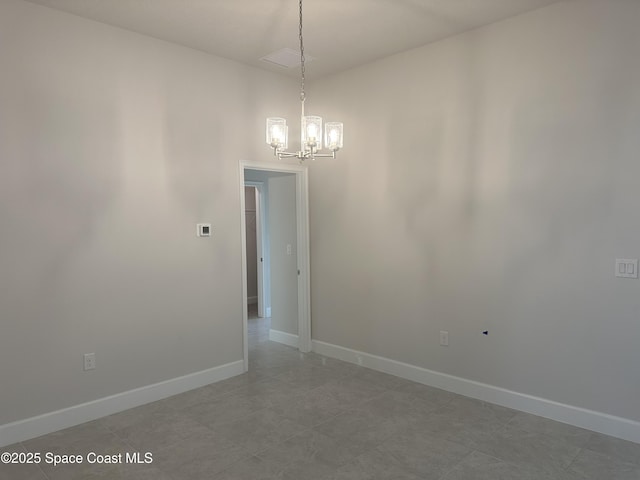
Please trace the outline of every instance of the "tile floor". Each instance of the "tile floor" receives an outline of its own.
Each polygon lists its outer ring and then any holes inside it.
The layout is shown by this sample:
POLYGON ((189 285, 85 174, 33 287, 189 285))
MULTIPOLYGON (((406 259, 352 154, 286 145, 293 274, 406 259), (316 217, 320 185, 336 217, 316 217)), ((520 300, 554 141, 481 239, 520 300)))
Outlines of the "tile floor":
POLYGON ((470 480, 640 480, 640 445, 482 402, 313 354, 305 354, 268 340, 269 319, 250 319, 250 371, 240 376, 92 422, 0 449, 4 451, 82 454, 93 452, 108 455, 130 452, 152 452, 151 464, 106 464, 6 466, 0 464, 0 480, 73 480, 78 479, 175 480, 208 479, 223 480, 366 480, 381 479, 470 480))

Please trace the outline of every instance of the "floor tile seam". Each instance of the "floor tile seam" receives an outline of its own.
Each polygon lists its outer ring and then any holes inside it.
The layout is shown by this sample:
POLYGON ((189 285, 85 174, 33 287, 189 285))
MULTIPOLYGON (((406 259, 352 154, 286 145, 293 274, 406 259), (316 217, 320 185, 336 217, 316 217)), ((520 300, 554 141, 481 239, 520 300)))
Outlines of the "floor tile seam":
MULTIPOLYGON (((108 425, 105 421, 108 418, 114 415, 117 415, 125 413, 131 410, 143 407, 150 405, 151 404, 145 404, 125 410, 101 417, 94 421, 100 422, 100 425, 109 432, 114 434, 125 429, 133 427, 137 427, 141 424, 147 421, 154 416, 158 412, 153 412, 149 415, 145 414, 142 415, 142 418, 138 418, 137 420, 133 421, 122 427, 118 428, 113 427, 108 425)), ((169 413, 172 414, 178 412, 174 408, 167 406, 164 407, 168 409, 165 413, 169 413)))
POLYGON ((515 411, 517 412, 512 413, 512 415, 507 419, 509 420, 504 421, 500 421, 500 419, 496 419, 505 426, 514 419, 519 412, 515 411))
POLYGON ((219 422, 211 424, 209 423, 205 423, 200 420, 201 415, 191 414, 187 414, 189 418, 193 420, 200 425, 210 430, 211 432, 216 433, 215 426, 227 425, 238 421, 273 408, 269 406, 250 412, 249 414, 240 416, 219 422))
MULTIPOLYGON (((217 400, 228 400, 227 396, 228 397, 231 397, 233 393, 234 394, 237 395, 242 392, 238 391, 233 391, 235 392, 228 392, 230 393, 223 396, 219 396, 217 400)), ((263 395, 259 395, 257 394, 255 395, 248 395, 244 397, 241 398, 241 400, 251 402, 251 398, 257 397, 261 397, 263 395)), ((188 407, 189 409, 202 405, 209 403, 208 401, 204 401, 197 404, 191 405, 193 406, 188 407)), ((182 413, 186 413, 188 412, 184 412, 182 413)), ((267 403, 269 403, 268 400, 267 403)))
POLYGON ((580 451, 587 451, 599 455, 604 456, 613 461, 617 463, 632 466, 640 470, 640 459, 637 460, 639 461, 621 459, 610 454, 605 452, 592 449, 586 446, 580 451))
MULTIPOLYGON (((434 405, 432 409, 428 412, 429 414, 434 413, 439 410, 447 407, 453 399, 450 399, 445 402, 441 403, 443 404, 434 405)), ((403 393, 407 393, 408 397, 409 397, 416 401, 428 403, 428 400, 423 399, 419 394, 407 392, 403 393)))
MULTIPOLYGON (((237 391, 237 388, 232 390, 221 392, 217 394, 213 394, 210 398, 180 406, 173 406, 169 405, 166 407, 172 410, 180 412, 186 408, 189 408, 209 402, 209 401, 221 398, 229 394, 237 391)), ((170 398, 172 397, 167 397, 170 398)))
POLYGON ((358 408, 363 406, 366 403, 371 402, 375 400, 383 395, 389 391, 385 389, 385 391, 373 396, 363 400, 358 401, 357 404, 347 410, 354 410, 358 408))
MULTIPOLYGON (((289 373, 294 372, 304 372, 310 376, 317 377, 321 375, 326 378, 333 379, 340 379, 345 377, 336 373, 330 368, 325 366, 314 364, 309 363, 292 368, 288 371, 277 375, 278 377, 283 376, 289 373)), ((282 379, 283 382, 286 379, 282 379)))
POLYGON ((39 464, 38 467, 39 470, 42 474, 46 480, 51 480, 51 478, 44 470, 39 464))
MULTIPOLYGON (((120 436, 117 432, 113 432, 117 439, 129 448, 135 451, 140 451, 142 450, 131 443, 126 439, 120 436)), ((182 442, 189 436, 185 437, 178 435, 181 437, 174 442, 161 446, 159 450, 169 449, 182 442)), ((202 424, 196 420, 195 421, 198 425, 208 429, 213 433, 215 433, 206 425, 202 424)), ((192 416, 187 415, 190 419, 194 420, 192 416)), ((155 456, 155 452, 153 452, 155 456)))
POLYGON ((345 410, 340 410, 338 413, 334 414, 333 414, 326 420, 319 423, 315 423, 309 428, 314 428, 323 424, 327 422, 327 421, 331 421, 338 417, 339 416, 345 413, 345 410))
MULTIPOLYGON (((516 413, 509 419, 508 424, 512 423, 517 417, 524 415, 537 421, 540 419, 546 423, 553 424, 558 424, 564 427, 581 431, 589 435, 589 441, 595 432, 563 422, 559 421, 546 417, 522 411, 516 411, 516 413)), ((518 428, 524 428, 522 427, 515 427, 518 428)))
POLYGON ((313 430, 313 427, 310 428, 305 426, 303 430, 287 437, 281 440, 253 453, 252 456, 255 456, 264 461, 268 460, 267 457, 260 455, 262 454, 270 449, 283 443, 297 436, 303 435, 303 434, 313 430))
MULTIPOLYGON (((489 457, 493 458, 517 468, 524 468, 537 470, 541 473, 551 478, 552 476, 551 472, 543 468, 540 468, 535 465, 528 462, 517 462, 483 450, 481 446, 476 448, 477 452, 489 457)), ((568 468, 571 463, 577 458, 578 454, 576 454, 574 458, 566 465, 559 464, 559 470, 564 472, 568 472, 568 468)))
MULTIPOLYGON (((295 393, 291 396, 302 396, 306 395, 310 393, 317 388, 324 386, 324 384, 312 386, 309 386, 309 390, 305 390, 305 382, 302 382, 302 388, 304 389, 299 392, 295 393)), ((300 386, 300 382, 291 382, 283 380, 289 387, 295 388, 300 386)))
MULTIPOLYGON (((454 440, 449 438, 445 438, 434 432, 430 432, 425 432, 427 436, 433 439, 446 442, 451 445, 462 449, 470 451, 469 454, 465 455, 465 459, 469 455, 475 451, 490 456, 492 455, 486 454, 480 450, 471 446, 465 445, 454 440)), ((498 459, 506 462, 506 460, 495 457, 493 457, 498 459)), ((402 436, 402 433, 398 434, 402 436)))
MULTIPOLYGON (((41 474, 43 475, 46 480, 51 480, 50 476, 44 471, 41 464, 38 464, 36 465, 41 474)), ((16 443, 21 446, 26 452, 30 452, 29 451, 23 441, 18 442, 16 443)))
POLYGON ((430 416, 438 414, 446 415, 448 416, 451 415, 444 410, 447 409, 449 405, 448 404, 444 404, 442 405, 436 406, 429 414, 430 416))
MULTIPOLYGON (((175 472, 181 472, 185 466, 190 464, 192 462, 183 460, 176 465, 174 465, 172 469, 164 468, 166 467, 161 467, 156 464, 154 468, 156 468, 161 471, 166 473, 173 478, 175 478, 174 476, 175 472)), ((241 461, 245 461, 253 455, 249 453, 243 453, 231 464, 236 463, 241 461)), ((234 447, 241 448, 236 445, 234 443, 234 447)), ((181 477, 175 480, 182 480, 182 477, 181 477)), ((167 446, 162 448, 168 448, 167 446)), ((219 473, 218 471, 213 473, 219 473)), ((199 459, 195 459, 196 461, 199 459)))
POLYGON ((404 462, 391 452, 386 451, 379 446, 374 449, 380 455, 385 456, 389 458, 391 463, 394 467, 399 469, 412 475, 417 477, 421 477, 420 473, 404 463, 404 462))
MULTIPOLYGON (((434 432, 421 430, 416 432, 415 430, 413 431, 409 431, 409 434, 421 434, 437 442, 446 442, 446 443, 464 450, 468 450, 469 452, 465 457, 465 458, 472 453, 477 450, 472 447, 463 444, 449 438, 444 438, 439 434, 434 432)), ((388 437, 385 441, 379 444, 378 447, 382 446, 383 444, 388 443, 395 437, 402 438, 403 436, 407 437, 407 432, 396 432, 388 437)), ((488 455, 479 450, 477 452, 488 455)))
MULTIPOLYGON (((569 464, 573 463, 575 460, 584 449, 590 450, 584 446, 581 447, 577 445, 571 443, 561 437, 557 436, 544 432, 534 431, 531 429, 527 429, 519 427, 509 427, 514 430, 531 435, 533 438, 538 436, 555 441, 561 442, 567 445, 567 446, 577 448, 578 452, 573 456, 569 464)), ((498 433, 505 432, 509 428, 506 424, 503 429, 502 429, 493 433, 498 433)))
POLYGON ((581 448, 577 455, 574 457, 564 469, 567 473, 574 473, 582 478, 586 479, 587 478, 583 475, 577 472, 571 468, 575 463, 578 458, 583 452, 584 451, 588 449, 584 448, 581 448))
POLYGON ((519 426, 510 425, 511 421, 509 423, 503 426, 503 427, 500 431, 505 431, 509 428, 523 432, 526 432, 535 435, 541 435, 545 437, 564 442, 581 450, 585 449, 592 451, 596 453, 603 453, 587 448, 588 443, 594 434, 593 432, 589 432, 588 438, 584 441, 582 445, 578 445, 569 441, 565 439, 565 437, 559 434, 558 435, 544 431, 540 431, 530 428, 519 426))
MULTIPOLYGON (((396 386, 390 386, 381 384, 379 380, 358 376, 358 372, 357 371, 350 375, 353 376, 355 380, 369 384, 378 387, 385 388, 385 390, 391 390, 396 391, 396 386)), ((374 370, 374 372, 379 373, 386 375, 394 376, 390 374, 384 374, 384 372, 378 372, 374 370)), ((401 377, 396 377, 399 378, 401 377)))
POLYGON ((98 419, 103 427, 104 428, 111 433, 117 436, 117 434, 116 430, 111 427, 103 422, 102 420, 108 417, 109 416, 106 416, 99 419, 98 419))
POLYGON ((129 448, 132 450, 139 451, 139 450, 125 439, 119 436, 116 432, 112 432, 115 437, 127 448, 129 448))
POLYGON ((356 400, 352 402, 348 401, 349 402, 341 401, 336 407, 341 409, 340 415, 350 410, 355 409, 362 406, 362 405, 368 401, 368 400, 356 400))
MULTIPOLYGON (((334 416, 319 423, 314 424, 310 429, 313 430, 331 421, 333 421, 339 416, 349 413, 349 411, 344 411, 334 416)), ((323 431, 318 433, 323 433, 324 435, 323 431)))
MULTIPOLYGON (((424 478, 424 480, 434 480, 433 478, 423 477, 413 470, 409 468, 399 461, 393 456, 375 446, 374 448, 362 454, 355 457, 352 461, 362 456, 377 452, 378 456, 381 455, 389 455, 392 461, 391 464, 394 468, 411 475, 417 478, 424 478)), ((435 479, 436 480, 440 479, 435 479)))
MULTIPOLYGON (((493 423, 494 422, 499 424, 503 427, 506 427, 508 424, 519 412, 516 411, 509 416, 509 418, 505 420, 500 419, 502 418, 495 417, 491 419, 493 423)), ((450 406, 454 399, 452 399, 444 405, 442 406, 445 407, 450 406)), ((490 405, 490 406, 495 405, 488 402, 486 402, 482 401, 483 404, 490 405)), ((515 427, 520 430, 525 431, 525 430, 519 427, 515 427)), ((456 408, 456 405, 452 405, 453 408, 456 408)), ((538 433, 536 432, 530 432, 533 433, 538 433)), ((472 413, 476 413, 478 412, 474 412, 472 413)))
MULTIPOLYGON (((285 419, 292 423, 296 426, 302 428, 299 432, 291 434, 278 442, 268 446, 263 449, 258 451, 260 452, 279 444, 290 439, 291 438, 303 433, 305 431, 310 430, 314 427, 309 427, 293 420, 291 420, 280 414, 273 412, 280 421, 278 424, 279 426, 285 419)), ((229 425, 240 420, 242 420, 247 417, 242 417, 229 422, 217 424, 220 425, 229 425)), ((228 438, 220 433, 216 431, 213 427, 204 426, 210 429, 215 435, 222 435, 226 439, 228 438)), ((239 445, 231 440, 228 440, 238 447, 243 447, 239 445)), ((257 455, 259 453, 254 451, 253 455, 257 455)), ((268 410, 267 408, 262 411, 268 410)))
MULTIPOLYGON (((265 392, 249 392, 249 389, 256 385, 254 384, 250 385, 248 385, 229 393, 233 393, 237 395, 238 394, 247 393, 247 394, 246 398, 257 397, 265 396, 265 392)), ((267 396, 270 392, 266 392, 267 396)), ((201 402, 204 403, 206 402, 201 402)))
MULTIPOLYGON (((436 414, 440 414, 443 416, 453 417, 454 419, 462 422, 466 422, 471 419, 471 420, 478 416, 474 413, 468 414, 464 413, 456 415, 456 414, 461 412, 446 412, 447 405, 443 405, 438 407, 434 411, 428 412, 430 416, 436 414)), ((492 434, 502 433, 502 432, 506 431, 507 425, 501 422, 496 419, 491 419, 488 421, 492 424, 497 424, 496 428, 492 430, 492 434)), ((536 434, 539 432, 532 432, 527 430, 519 429, 522 432, 532 434, 536 434)))
MULTIPOLYGON (((316 430, 317 427, 322 425, 322 424, 312 428, 312 429, 323 435, 324 435, 337 442, 349 442, 354 437, 360 434, 362 432, 357 432, 353 434, 344 437, 340 437, 316 430)), ((374 450, 378 447, 384 443, 389 439, 398 434, 398 432, 392 432, 385 435, 381 436, 381 438, 375 442, 372 442, 373 445, 367 448, 366 452, 361 453, 367 453, 374 450)))
MULTIPOLYGON (((351 415, 355 416, 363 414, 366 414, 366 410, 363 409, 367 402, 363 403, 343 411, 340 415, 351 415)), ((386 421, 392 418, 391 416, 385 416, 381 414, 377 413, 374 415, 386 421)))
MULTIPOLYGON (((212 434, 217 437, 222 437, 224 441, 228 443, 230 448, 236 449, 240 450, 245 448, 244 447, 231 440, 227 437, 217 433, 205 426, 210 432, 212 434)), ((163 446, 158 449, 160 451, 168 451, 172 449, 177 445, 187 440, 189 436, 188 434, 187 436, 180 439, 175 442, 163 446)), ((237 461, 245 460, 253 455, 251 454, 242 454, 240 458, 239 457, 237 461)), ((160 467, 156 463, 155 467, 164 472, 169 474, 170 472, 165 469, 160 467)), ((129 444, 133 450, 140 451, 135 447, 134 447, 129 444)), ((153 456, 157 455, 157 452, 153 451, 153 456)), ((173 474, 169 476, 173 478, 173 474)))
MULTIPOLYGON (((536 467, 526 463, 519 463, 512 461, 508 459, 503 459, 494 455, 486 453, 476 449, 475 448, 473 453, 478 453, 484 456, 489 457, 493 459, 519 469, 525 468, 531 470, 535 470, 546 477, 539 480, 552 480, 551 474, 547 471, 543 469, 536 467)), ((561 469, 563 471, 568 471, 568 466, 561 469)))
MULTIPOLYGON (((263 459, 256 454, 251 454, 246 457, 236 460, 219 472, 217 472, 217 474, 221 474, 230 469, 234 467, 242 462, 245 462, 253 457, 254 457, 261 461, 265 461, 263 459)), ((251 479, 246 479, 249 480, 251 479)))
POLYGON ((456 463, 449 468, 440 476, 439 476, 437 480, 444 480, 449 473, 450 473, 456 468, 463 463, 470 457, 475 453, 478 451, 474 449, 470 449, 471 451, 465 455, 456 463))
POLYGON ((505 433, 507 431, 508 425, 501 425, 500 428, 499 428, 493 432, 492 433, 493 435, 505 433))
MULTIPOLYGON (((321 464, 324 466, 334 470, 334 472, 351 461, 357 457, 355 456, 350 457, 348 461, 338 466, 332 464, 316 455, 321 452, 319 450, 314 450, 313 455, 308 457, 296 458, 288 460, 284 462, 278 462, 278 473, 282 473, 289 467, 299 462, 300 463, 316 462, 321 464)), ((264 461, 268 460, 264 457, 258 457, 264 461)))
MULTIPOLYGON (((60 454, 84 454, 85 441, 81 438, 77 438, 73 435, 71 435, 72 440, 69 442, 62 445, 63 449, 60 454), (76 446, 76 450, 72 450, 70 450, 76 446)), ((121 438, 113 432, 107 429, 103 426, 106 430, 104 432, 100 432, 99 435, 107 437, 111 436, 110 440, 114 439, 121 443, 121 438)), ((36 453, 36 448, 38 447, 29 448, 26 443, 20 442, 27 452, 36 453)), ((50 445, 48 450, 39 449, 38 452, 42 453, 51 451, 50 445)), ((33 440, 41 440, 48 435, 43 435, 43 436, 32 439, 33 440)), ((53 434, 61 432, 62 430, 51 433, 53 434)), ((93 451, 89 449, 88 451, 93 451)))

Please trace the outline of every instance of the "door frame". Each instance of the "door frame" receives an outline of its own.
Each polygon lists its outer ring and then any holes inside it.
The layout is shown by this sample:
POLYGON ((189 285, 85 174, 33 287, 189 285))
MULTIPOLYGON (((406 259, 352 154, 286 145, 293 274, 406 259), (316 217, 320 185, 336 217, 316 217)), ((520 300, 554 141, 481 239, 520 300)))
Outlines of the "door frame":
POLYGON ((244 371, 248 371, 248 320, 247 303, 248 299, 246 267, 247 263, 246 249, 245 200, 244 196, 245 178, 244 170, 248 169, 270 172, 291 173, 296 175, 296 224, 297 236, 298 294, 298 347, 301 352, 311 352, 311 320, 310 297, 310 256, 309 223, 308 174, 308 169, 306 165, 283 164, 268 162, 258 162, 239 160, 239 182, 240 202, 242 258, 241 265, 243 313, 243 343, 244 371))

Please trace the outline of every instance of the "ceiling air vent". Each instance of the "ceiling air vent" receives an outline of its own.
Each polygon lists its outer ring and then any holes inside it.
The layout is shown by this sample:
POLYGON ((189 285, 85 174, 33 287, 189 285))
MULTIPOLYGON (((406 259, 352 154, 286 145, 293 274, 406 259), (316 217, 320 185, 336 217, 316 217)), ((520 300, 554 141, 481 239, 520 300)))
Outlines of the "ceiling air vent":
MULTIPOLYGON (((284 48, 263 57, 259 60, 284 68, 300 67, 300 52, 289 48, 284 48)), ((314 58, 305 55, 305 64, 314 58)))

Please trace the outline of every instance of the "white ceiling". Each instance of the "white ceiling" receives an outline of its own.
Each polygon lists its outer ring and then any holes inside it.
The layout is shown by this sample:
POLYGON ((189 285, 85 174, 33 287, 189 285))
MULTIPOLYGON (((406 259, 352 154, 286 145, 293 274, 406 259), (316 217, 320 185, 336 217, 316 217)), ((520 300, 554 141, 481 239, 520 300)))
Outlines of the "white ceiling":
MULTIPOLYGON (((337 72, 519 14, 557 2, 562 0, 303 0, 305 52, 315 59, 307 65, 308 77, 316 77, 337 72)), ((298 0, 27 0, 29 1, 144 34, 266 69, 292 75, 299 75, 299 67, 286 69, 260 61, 261 57, 283 48, 298 49, 298 0)))

